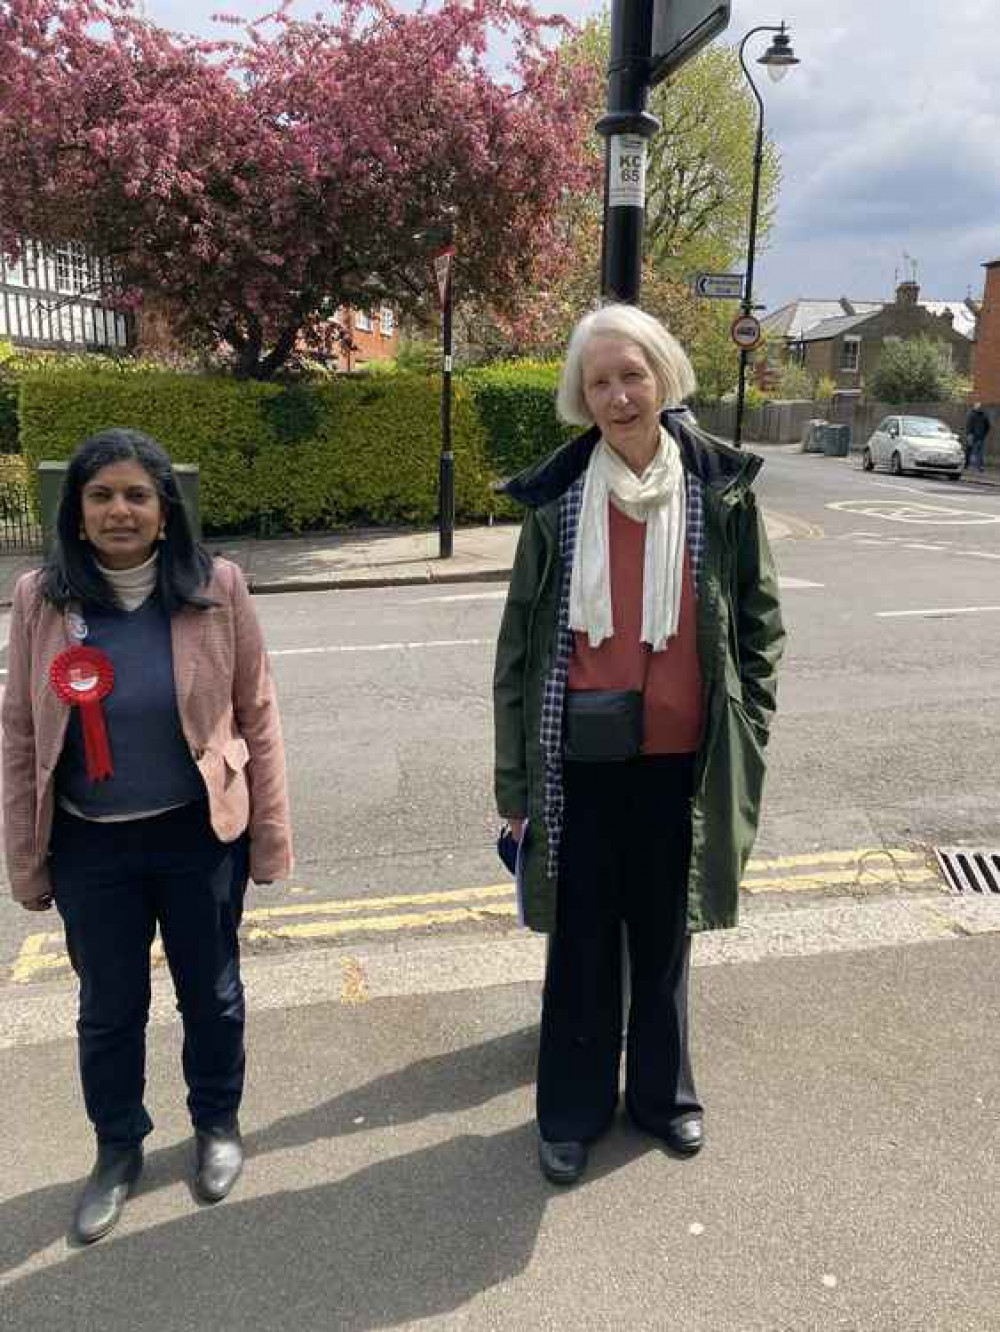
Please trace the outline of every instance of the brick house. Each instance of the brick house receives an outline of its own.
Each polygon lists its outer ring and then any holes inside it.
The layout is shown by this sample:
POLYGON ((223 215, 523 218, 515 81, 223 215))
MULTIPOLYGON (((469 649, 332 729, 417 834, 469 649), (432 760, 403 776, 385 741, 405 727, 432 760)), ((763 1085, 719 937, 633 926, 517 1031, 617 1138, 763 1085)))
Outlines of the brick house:
POLYGON ((50 247, 28 240, 17 262, 0 254, 0 337, 22 348, 83 352, 110 352, 127 350, 135 346, 136 330, 134 318, 103 305, 99 293, 108 275, 101 266, 106 262, 90 255, 82 245, 68 243, 50 247))
POLYGON ((986 272, 984 295, 979 323, 974 370, 974 399, 995 408, 991 414, 995 422, 1000 416, 1000 258, 984 264, 986 272))
POLYGON ((397 356, 399 341, 398 321, 391 305, 383 304, 377 309, 364 311, 356 309, 338 310, 338 320, 349 332, 354 348, 349 351, 339 347, 334 355, 335 368, 348 372, 359 370, 370 362, 392 360, 397 356))
POLYGON ((977 309, 971 302, 920 302, 918 284, 909 280, 900 284, 893 303, 850 301, 843 297, 839 302, 799 301, 775 311, 762 322, 769 336, 769 362, 788 359, 803 366, 813 377, 830 377, 840 390, 858 390, 877 365, 885 342, 927 335, 945 344, 954 372, 967 376, 971 373, 977 309))

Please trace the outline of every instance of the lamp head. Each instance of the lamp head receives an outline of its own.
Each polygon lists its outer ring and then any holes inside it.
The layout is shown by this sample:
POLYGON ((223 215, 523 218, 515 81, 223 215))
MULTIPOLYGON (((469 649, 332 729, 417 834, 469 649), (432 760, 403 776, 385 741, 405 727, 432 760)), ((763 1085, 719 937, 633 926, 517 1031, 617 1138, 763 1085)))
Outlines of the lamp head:
POLYGON ((787 33, 783 22, 780 29, 768 49, 757 61, 766 67, 769 77, 775 82, 781 81, 792 66, 800 63, 792 50, 790 38, 787 33))

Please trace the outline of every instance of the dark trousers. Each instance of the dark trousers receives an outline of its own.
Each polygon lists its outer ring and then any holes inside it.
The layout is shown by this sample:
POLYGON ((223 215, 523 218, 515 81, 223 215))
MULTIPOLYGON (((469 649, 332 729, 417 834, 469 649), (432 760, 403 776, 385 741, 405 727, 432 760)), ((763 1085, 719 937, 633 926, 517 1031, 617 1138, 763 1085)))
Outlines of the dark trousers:
POLYGON ((79 1057, 86 1109, 101 1142, 133 1144, 153 1129, 142 1100, 145 1086, 145 1036, 150 1000, 150 948, 158 925, 184 1025, 183 1066, 192 1121, 199 1128, 233 1125, 241 1098, 245 1067, 244 1041, 245 1007, 239 964, 238 930, 248 874, 248 842, 245 835, 232 844, 221 844, 209 824, 207 804, 198 802, 153 818, 117 823, 95 823, 57 811, 49 860, 56 904, 63 921, 69 955, 80 982, 79 1057))
POLYGON ((544 988, 537 1086, 537 1115, 541 1136, 550 1141, 592 1141, 608 1129, 618 1103, 622 1024, 622 925, 626 928, 631 988, 628 1027, 625 1090, 627 1107, 635 1123, 652 1134, 663 1137, 671 1120, 699 1109, 688 1053, 687 999, 690 943, 686 929, 687 881, 691 844, 692 756, 654 756, 625 763, 564 765, 565 805, 558 888, 556 929, 550 941, 544 988))

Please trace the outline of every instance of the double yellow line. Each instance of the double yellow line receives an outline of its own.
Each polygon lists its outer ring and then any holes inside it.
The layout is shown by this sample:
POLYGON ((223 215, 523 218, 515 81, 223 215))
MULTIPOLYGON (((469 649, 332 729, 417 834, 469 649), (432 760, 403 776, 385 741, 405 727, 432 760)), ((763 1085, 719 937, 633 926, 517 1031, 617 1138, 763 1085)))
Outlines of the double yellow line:
MULTIPOLYGON (((517 914, 511 882, 501 884, 452 890, 335 901, 300 902, 245 911, 243 937, 248 944, 265 946, 272 942, 320 942, 356 935, 402 933, 437 927, 513 922, 517 914)), ((781 894, 838 889, 858 894, 940 887, 942 881, 934 860, 922 851, 906 849, 861 848, 845 851, 815 852, 749 861, 741 889, 747 895, 781 894)), ((11 980, 22 984, 36 980, 69 967, 60 932, 33 933, 25 941, 11 971, 11 980)), ((162 947, 158 939, 153 945, 153 963, 162 962, 162 947)))

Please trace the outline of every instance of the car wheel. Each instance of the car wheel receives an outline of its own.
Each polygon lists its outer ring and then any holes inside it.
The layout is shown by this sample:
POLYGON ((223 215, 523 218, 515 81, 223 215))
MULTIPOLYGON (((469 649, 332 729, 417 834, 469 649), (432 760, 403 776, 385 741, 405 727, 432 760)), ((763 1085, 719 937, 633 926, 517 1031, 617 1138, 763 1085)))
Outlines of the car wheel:
POLYGON ((960 473, 953 472, 947 474, 950 481, 955 482, 959 481, 961 477, 960 473))
POLYGON ((898 476, 903 475, 903 470, 901 457, 898 451, 894 451, 891 458, 890 469, 893 475, 898 476))
POLYGON ((874 462, 871 451, 870 449, 866 447, 863 452, 862 463, 863 470, 869 472, 874 471, 874 462))

